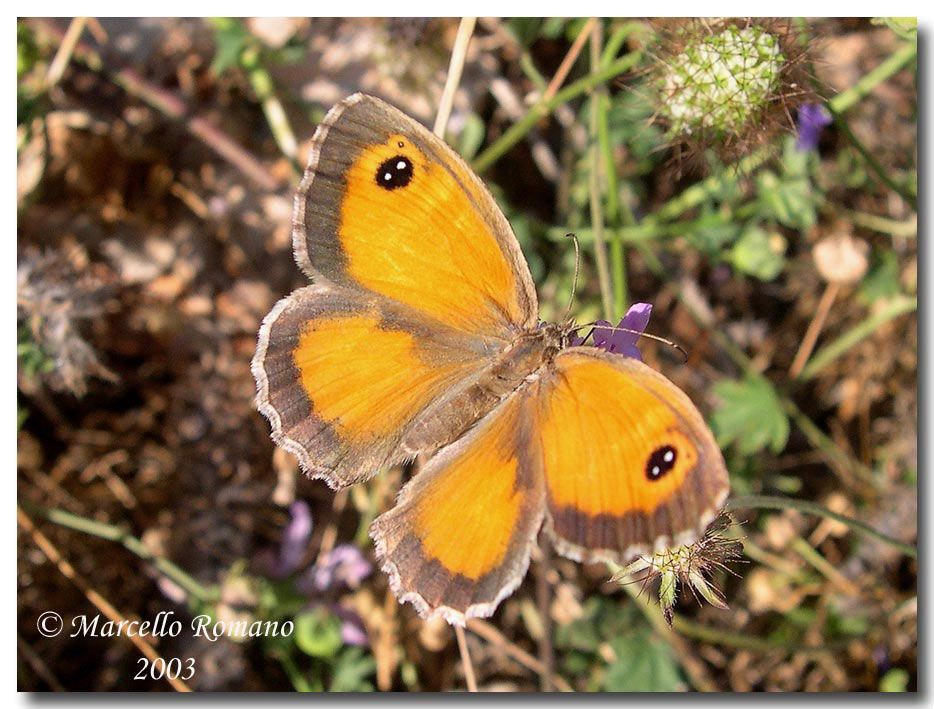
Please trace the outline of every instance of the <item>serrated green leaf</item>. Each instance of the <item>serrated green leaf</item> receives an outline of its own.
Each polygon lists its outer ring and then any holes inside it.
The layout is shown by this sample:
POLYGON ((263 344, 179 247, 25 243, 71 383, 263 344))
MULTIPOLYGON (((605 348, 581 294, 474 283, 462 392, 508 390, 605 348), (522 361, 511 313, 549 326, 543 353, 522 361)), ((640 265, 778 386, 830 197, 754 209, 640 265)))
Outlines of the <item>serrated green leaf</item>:
POLYGON ((896 297, 901 291, 899 276, 898 260, 894 252, 889 250, 875 252, 873 261, 877 262, 871 267, 869 272, 860 284, 859 289, 859 298, 867 303, 872 304, 882 299, 896 297))
POLYGON ((642 631, 615 638, 611 643, 617 658, 607 669, 604 687, 605 691, 622 692, 670 692, 682 689, 684 685, 678 665, 669 646, 648 631, 642 631))
POLYGON ((724 447, 736 442, 742 455, 750 455, 768 448, 774 453, 782 452, 787 442, 790 431, 790 424, 777 393, 769 381, 760 376, 752 376, 741 380, 721 380, 715 384, 714 391, 723 403, 711 415, 711 424, 719 444, 724 447))

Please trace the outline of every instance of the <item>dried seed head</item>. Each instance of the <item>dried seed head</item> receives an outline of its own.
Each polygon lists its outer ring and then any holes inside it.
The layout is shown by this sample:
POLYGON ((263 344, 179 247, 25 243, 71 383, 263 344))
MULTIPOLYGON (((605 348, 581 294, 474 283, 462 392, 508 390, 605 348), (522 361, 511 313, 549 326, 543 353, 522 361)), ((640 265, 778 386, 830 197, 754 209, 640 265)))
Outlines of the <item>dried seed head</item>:
POLYGON ((691 589, 692 594, 723 610, 729 609, 722 594, 710 581, 707 576, 720 568, 731 572, 726 563, 741 559, 742 543, 726 535, 725 531, 734 521, 726 514, 721 514, 708 528, 700 539, 694 543, 656 552, 652 555, 640 557, 614 574, 613 581, 624 582, 639 575, 643 590, 651 583, 658 579, 658 599, 666 620, 670 626, 673 618, 672 610, 677 601, 678 585, 691 589))
POLYGON ((834 234, 823 238, 814 246, 813 255, 816 267, 822 278, 829 282, 843 285, 857 282, 863 278, 869 268, 869 246, 864 240, 853 237, 850 233, 843 232, 834 234))

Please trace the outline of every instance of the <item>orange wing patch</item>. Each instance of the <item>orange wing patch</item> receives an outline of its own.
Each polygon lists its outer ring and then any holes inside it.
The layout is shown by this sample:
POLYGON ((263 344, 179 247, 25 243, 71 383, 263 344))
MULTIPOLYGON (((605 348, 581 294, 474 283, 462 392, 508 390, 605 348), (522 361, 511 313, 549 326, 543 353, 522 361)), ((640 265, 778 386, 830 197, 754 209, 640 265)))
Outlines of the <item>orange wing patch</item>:
POLYGON ((728 493, 728 477, 721 455, 707 427, 687 396, 662 376, 637 360, 581 348, 563 351, 555 360, 555 371, 545 375, 539 383, 538 420, 551 525, 559 551, 572 558, 625 561, 636 554, 652 550, 659 543, 690 540, 710 521, 728 493))
POLYGON ((528 492, 515 488, 518 463, 515 450, 501 450, 496 439, 482 438, 462 453, 422 496, 414 507, 413 533, 420 539, 425 555, 439 561, 446 570, 476 580, 501 564, 507 553, 510 535, 516 525, 523 497, 528 492))
POLYGON ((507 262, 495 238, 460 181, 444 165, 429 160, 407 137, 392 134, 383 144, 367 147, 345 174, 346 193, 340 211, 339 240, 346 259, 346 272, 364 287, 405 304, 422 313, 462 330, 489 333, 501 332, 510 323, 522 323, 525 318, 518 299, 519 288, 514 271, 507 262))
POLYGON ((490 615, 498 603, 520 583, 528 564, 531 546, 540 526, 543 512, 540 464, 536 451, 522 443, 530 439, 527 426, 529 419, 518 415, 525 402, 516 394, 506 400, 463 438, 439 451, 401 491, 397 505, 374 522, 370 532, 399 600, 412 602, 423 616, 443 615, 449 622, 463 624, 465 617, 490 615))
POLYGON ((352 316, 342 315, 310 320, 304 326, 292 356, 301 377, 302 386, 313 406, 314 415, 330 424, 340 436, 356 438, 383 437, 397 431, 412 419, 446 384, 455 380, 464 371, 463 364, 431 365, 419 356, 413 335, 407 332, 381 329, 379 314, 371 312, 352 316))
MULTIPOLYGON (((550 495, 555 505, 573 505, 580 511, 592 515, 604 513, 620 515, 631 510, 652 511, 682 486, 686 473, 697 463, 697 453, 690 441, 677 429, 678 421, 673 411, 631 376, 600 360, 592 359, 573 368, 564 386, 556 386, 549 400, 541 434, 550 495), (673 447, 673 466, 654 480, 649 480, 648 467, 652 452, 664 445, 673 447)), ((666 468, 665 451, 661 451, 659 465, 666 468)))

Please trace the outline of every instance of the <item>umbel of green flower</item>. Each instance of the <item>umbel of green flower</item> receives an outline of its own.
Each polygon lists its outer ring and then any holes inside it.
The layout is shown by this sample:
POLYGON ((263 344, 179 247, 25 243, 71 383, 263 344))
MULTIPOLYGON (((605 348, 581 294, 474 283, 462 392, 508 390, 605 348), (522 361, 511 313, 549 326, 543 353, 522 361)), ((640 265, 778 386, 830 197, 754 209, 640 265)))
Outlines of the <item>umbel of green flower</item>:
POLYGON ((693 134, 700 131, 709 131, 722 135, 737 134, 764 109, 777 83, 785 60, 776 37, 758 26, 740 28, 730 26, 718 33, 690 39, 679 54, 667 57, 660 68, 657 86, 661 94, 660 109, 669 118, 672 134, 693 134))

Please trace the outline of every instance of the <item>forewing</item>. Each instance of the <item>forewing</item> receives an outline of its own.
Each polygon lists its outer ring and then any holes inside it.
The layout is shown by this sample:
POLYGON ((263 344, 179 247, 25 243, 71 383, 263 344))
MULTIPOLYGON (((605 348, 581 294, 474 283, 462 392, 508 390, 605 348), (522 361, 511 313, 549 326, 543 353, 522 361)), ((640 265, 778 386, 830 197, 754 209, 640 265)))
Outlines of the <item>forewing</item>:
POLYGON ((312 279, 323 277, 336 284, 380 294, 459 330, 509 341, 520 331, 536 326, 537 302, 528 267, 509 224, 484 185, 453 150, 418 123, 382 100, 356 93, 332 108, 316 132, 306 173, 295 198, 293 242, 297 262, 312 279))

